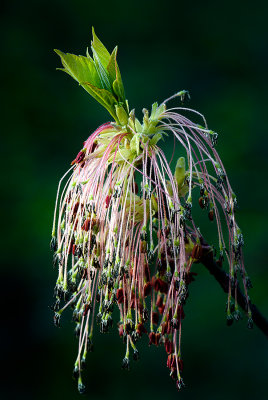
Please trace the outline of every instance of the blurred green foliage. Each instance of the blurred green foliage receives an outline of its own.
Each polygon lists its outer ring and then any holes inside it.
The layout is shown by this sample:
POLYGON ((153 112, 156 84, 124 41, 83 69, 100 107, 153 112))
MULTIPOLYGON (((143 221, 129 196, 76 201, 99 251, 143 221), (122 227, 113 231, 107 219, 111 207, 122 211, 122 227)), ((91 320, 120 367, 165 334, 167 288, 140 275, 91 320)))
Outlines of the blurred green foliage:
MULTIPOLYGON (((189 89, 192 99, 190 106, 205 114, 210 128, 219 133, 218 150, 229 174, 232 185, 239 199, 238 220, 245 236, 245 262, 254 285, 250 297, 268 316, 267 267, 267 127, 266 123, 267 87, 267 7, 264 1, 250 4, 241 1, 163 2, 150 0, 141 2, 68 0, 6 1, 2 2, 1 26, 2 110, 1 124, 2 136, 1 154, 5 171, 2 175, 2 264, 1 273, 4 308, 2 316, 4 322, 1 334, 5 369, 0 390, 1 399, 79 399, 71 374, 77 344, 72 332, 71 316, 65 316, 61 330, 54 328, 50 309, 56 273, 52 268, 49 244, 57 183, 90 133, 109 118, 108 113, 92 100, 86 92, 65 75, 56 71, 60 64, 53 48, 84 55, 90 43, 92 25, 110 52, 117 43, 119 47, 118 59, 130 107, 135 107, 138 116, 155 101, 161 101, 180 89, 189 89)), ((169 398, 218 400, 251 399, 266 400, 268 396, 266 387, 268 346, 265 336, 256 328, 251 331, 246 330, 246 319, 227 329, 225 322, 225 296, 216 282, 200 265, 196 265, 197 279, 191 286, 182 335, 186 389, 178 394, 168 374, 164 349, 148 348, 146 337, 140 345, 141 361, 132 364, 132 371, 128 373, 120 369, 124 348, 117 334, 95 336, 95 351, 89 356, 85 382, 88 388, 87 398, 102 400, 106 398, 153 399, 169 398)), ((164 144, 167 150, 172 143, 171 139, 164 144)), ((213 241, 212 230, 206 235, 213 241)))

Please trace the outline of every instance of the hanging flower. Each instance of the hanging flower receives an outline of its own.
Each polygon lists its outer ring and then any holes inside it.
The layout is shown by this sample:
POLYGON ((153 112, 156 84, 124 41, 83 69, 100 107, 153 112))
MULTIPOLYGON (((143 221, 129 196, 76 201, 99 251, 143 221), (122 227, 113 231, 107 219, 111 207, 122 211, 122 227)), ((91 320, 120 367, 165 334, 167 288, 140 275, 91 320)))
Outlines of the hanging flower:
POLYGON ((227 306, 227 320, 229 324, 240 316, 235 296, 235 304, 231 304, 231 290, 237 286, 239 272, 242 279, 248 306, 248 315, 251 319, 247 290, 249 281, 244 268, 242 253, 243 237, 235 219, 236 200, 223 165, 215 148, 219 135, 209 129, 203 115, 183 107, 167 108, 167 103, 174 98, 179 98, 182 102, 190 95, 185 91, 179 92, 159 105, 154 102, 151 112, 143 108, 143 123, 136 118, 134 110, 130 111, 116 60, 117 48, 110 55, 93 31, 92 51, 94 58, 65 54, 57 50, 65 71, 109 111, 114 121, 103 124, 84 142, 83 147, 71 164, 70 168, 60 181, 58 190, 52 234, 51 248, 54 252, 53 263, 58 265, 58 276, 55 289, 54 322, 59 326, 61 314, 69 306, 73 307, 73 319, 76 325, 75 331, 79 341, 77 358, 75 362, 74 374, 78 379, 78 390, 82 393, 84 389, 81 374, 88 352, 92 349, 93 329, 97 323, 102 333, 108 332, 114 321, 113 311, 116 306, 120 312, 120 318, 117 322, 119 333, 126 345, 126 352, 122 364, 123 368, 129 369, 131 351, 134 360, 138 359, 137 341, 144 334, 148 335, 150 345, 164 346, 167 354, 167 367, 179 390, 184 385, 182 377, 181 334, 189 283, 195 278, 191 266, 202 259, 206 246, 197 223, 192 216, 192 208, 200 206, 217 228, 220 265, 225 257, 229 268, 230 279, 227 306), (173 136, 178 145, 179 158, 173 171, 160 144, 164 136, 173 136), (201 125, 193 122, 185 116, 186 112, 192 112, 200 119, 201 125), (224 219, 227 225, 228 238, 224 237, 222 226, 224 219))

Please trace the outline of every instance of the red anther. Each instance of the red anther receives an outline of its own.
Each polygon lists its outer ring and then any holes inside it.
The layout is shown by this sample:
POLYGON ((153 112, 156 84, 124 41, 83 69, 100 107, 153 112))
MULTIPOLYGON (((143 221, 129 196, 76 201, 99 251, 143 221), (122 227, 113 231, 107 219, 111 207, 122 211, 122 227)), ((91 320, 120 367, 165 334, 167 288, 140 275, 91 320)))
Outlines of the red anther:
POLYGON ((74 226, 74 231, 76 231, 78 224, 78 220, 76 219, 74 226))
POLYGON ((95 142, 94 141, 91 149, 89 152, 92 153, 94 152, 97 146, 97 143, 95 142))
POLYGON ((157 312, 153 312, 152 315, 152 320, 153 324, 157 325, 159 321, 159 314, 157 312))
POLYGON ((212 210, 210 210, 208 214, 209 220, 212 221, 214 220, 214 211, 212 210))
POLYGON ((169 354, 171 355, 168 355, 167 360, 167 366, 170 370, 171 368, 171 367, 173 360, 173 355, 169 354))
POLYGON ((175 368, 171 368, 171 374, 170 375, 173 380, 175 380, 177 377, 177 369, 175 368))
POLYGON ((171 366, 171 368, 176 368, 176 357, 174 353, 171 357, 172 357, 171 366))
POLYGON ((138 186, 136 182, 134 182, 134 191, 136 195, 137 195, 139 191, 138 186))
POLYGON ((159 278, 155 280, 154 283, 154 288, 156 291, 160 291, 161 285, 161 281, 159 278))
POLYGON ((147 242, 145 240, 141 240, 140 243, 140 252, 142 253, 146 253, 147 251, 147 242))
POLYGON ((205 205, 203 197, 200 197, 199 200, 199 204, 202 209, 204 209, 205 205))
POLYGON ((168 236, 170 232, 170 228, 168 227, 167 226, 164 230, 165 236, 167 237, 168 236))
POLYGON ((90 220, 91 222, 90 218, 87 218, 84 222, 84 224, 82 226, 82 230, 88 231, 90 227, 90 220))
POLYGON ((159 292, 163 293, 167 294, 168 290, 168 284, 161 279, 159 278, 155 280, 154 285, 154 289, 157 291, 161 291, 159 292))
POLYGON ((167 329, 166 333, 169 334, 170 334, 172 329, 171 325, 171 321, 169 320, 167 323, 167 329))
POLYGON ((149 267, 148 263, 145 263, 144 265, 144 269, 145 279, 147 283, 150 279, 150 276, 149 267))
POLYGON ((77 202, 76 203, 73 210, 73 214, 76 214, 79 207, 79 204, 81 203, 77 202))
POLYGON ((161 307, 163 304, 163 299, 161 295, 159 295, 157 296, 156 305, 157 307, 161 307))
POLYGON ((165 308, 165 304, 161 305, 163 306, 158 307, 158 310, 161 315, 164 313, 165 308))
POLYGON ((155 338, 156 334, 154 332, 150 332, 149 335, 149 345, 154 344, 155 344, 155 338))
POLYGON ((80 151, 77 156, 76 159, 76 163, 80 163, 83 159, 84 160, 85 155, 85 151, 80 151))
POLYGON ((165 322, 161 324, 161 334, 164 335, 167 331, 167 323, 165 322))
POLYGON ((119 336, 122 337, 124 333, 124 327, 122 324, 118 326, 120 327, 118 328, 119 332, 119 336))
POLYGON ((107 195, 105 200, 106 208, 108 208, 111 200, 111 195, 107 195))
POLYGON ((144 287, 144 297, 148 296, 150 294, 152 287, 151 283, 149 281, 144 287))
POLYGON ((73 239, 72 239, 69 245, 68 252, 68 254, 71 254, 72 252, 73 247, 74 243, 73 239))
POLYGON ((87 314, 90 308, 90 305, 89 304, 85 304, 84 307, 83 314, 84 318, 87 314))
POLYGON ((144 307, 143 303, 139 300, 138 301, 138 309, 141 314, 142 312, 144 308, 144 307))
POLYGON ((77 155, 75 159, 71 162, 71 165, 80 163, 82 160, 83 162, 83 160, 85 156, 85 151, 80 151, 77 155))
POLYGON ((167 317, 167 321, 170 321, 172 318, 172 308, 170 307, 168 311, 167 317))
MULTIPOLYGON (((139 323, 137 327, 136 331, 141 337, 142 333, 147 333, 147 331, 143 324, 141 323, 139 323)), ((150 334, 149 337, 150 339, 150 334)))
POLYGON ((173 344, 169 339, 165 339, 165 344, 164 342, 165 349, 167 353, 167 354, 171 354, 173 351, 173 344))
POLYGON ((120 289, 117 289, 116 297, 119 304, 123 303, 124 299, 124 293, 122 288, 118 288, 120 289))
POLYGON ((74 245, 73 243, 72 250, 72 254, 75 255, 76 247, 75 243, 74 245))
POLYGON ((160 341, 161 335, 160 333, 156 333, 155 336, 155 345, 158 346, 160 341))
POLYGON ((202 256, 202 246, 198 244, 195 244, 192 251, 191 255, 192 259, 196 260, 200 260, 200 259, 202 256))
POLYGON ((162 281, 161 285, 160 292, 166 294, 168 293, 168 283, 164 281, 162 281))
POLYGON ((71 200, 72 195, 71 192, 69 192, 67 197, 66 198, 66 203, 69 203, 71 200))

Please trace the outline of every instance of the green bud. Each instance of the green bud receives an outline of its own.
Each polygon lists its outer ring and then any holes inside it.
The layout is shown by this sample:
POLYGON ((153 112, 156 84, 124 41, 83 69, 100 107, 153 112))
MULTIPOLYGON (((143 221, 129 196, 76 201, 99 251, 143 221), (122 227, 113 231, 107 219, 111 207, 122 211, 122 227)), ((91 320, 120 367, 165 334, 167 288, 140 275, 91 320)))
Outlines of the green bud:
POLYGON ((125 110, 122 106, 115 105, 116 113, 118 119, 120 124, 123 126, 126 126, 128 122, 128 116, 125 110))
POLYGON ((159 140, 161 140, 163 137, 161 133, 158 133, 154 135, 150 140, 150 145, 153 146, 157 144, 159 140))
POLYGON ((132 138, 130 142, 130 148, 132 152, 137 154, 137 157, 140 153, 140 141, 141 135, 137 133, 138 134, 135 134, 132 138))
POLYGON ((178 160, 176 165, 175 172, 174 176, 177 182, 179 188, 182 186, 185 179, 185 159, 184 157, 180 157, 178 160))

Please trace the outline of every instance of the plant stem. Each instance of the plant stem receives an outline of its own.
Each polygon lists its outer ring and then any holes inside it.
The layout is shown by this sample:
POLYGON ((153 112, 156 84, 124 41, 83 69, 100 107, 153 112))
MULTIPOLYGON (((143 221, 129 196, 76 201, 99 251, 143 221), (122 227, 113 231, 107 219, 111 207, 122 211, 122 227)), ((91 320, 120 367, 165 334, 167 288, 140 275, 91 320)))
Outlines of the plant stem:
MULTIPOLYGON (((229 281, 230 279, 229 274, 224 271, 216 262, 213 256, 213 252, 211 247, 209 246, 203 241, 204 245, 203 246, 203 253, 202 257, 200 261, 204 266, 214 277, 220 285, 225 293, 228 293, 229 285, 229 281)), ((263 316, 255 304, 250 303, 250 307, 252 314, 252 318, 256 326, 268 337, 268 320, 263 316)), ((239 286, 237 286, 237 301, 240 307, 247 313, 247 303, 246 298, 239 286)), ((232 289, 232 297, 234 297, 234 289, 232 289)))

